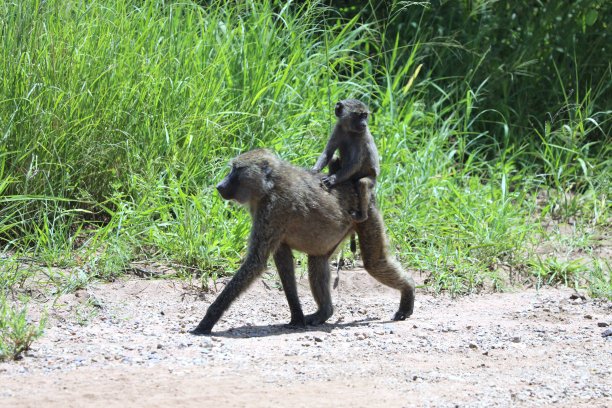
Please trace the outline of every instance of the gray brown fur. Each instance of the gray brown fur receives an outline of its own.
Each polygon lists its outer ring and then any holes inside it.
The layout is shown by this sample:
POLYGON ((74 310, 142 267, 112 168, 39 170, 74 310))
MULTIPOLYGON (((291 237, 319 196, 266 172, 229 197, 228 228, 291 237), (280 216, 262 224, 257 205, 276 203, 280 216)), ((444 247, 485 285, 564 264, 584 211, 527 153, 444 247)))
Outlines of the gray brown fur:
POLYGON ((265 269, 269 256, 273 255, 290 309, 292 326, 316 325, 325 322, 333 313, 331 298, 329 258, 339 244, 354 230, 358 231, 364 264, 367 271, 379 281, 401 291, 400 307, 394 316, 394 320, 402 320, 412 314, 414 302, 414 283, 411 276, 400 267, 390 256, 383 221, 375 203, 369 207, 368 220, 358 225, 346 217, 345 197, 354 194, 354 187, 349 183, 341 183, 331 191, 326 191, 319 186, 323 175, 287 164, 269 150, 257 149, 240 155, 231 161, 232 170, 216 187, 223 198, 237 201, 248 206, 252 217, 252 225, 246 257, 235 275, 208 309, 205 316, 192 333, 197 334, 208 334, 230 305, 265 269), (312 293, 319 308, 315 313, 304 316, 297 293, 292 248, 308 254, 309 281, 312 293))
POLYGON ((335 107, 335 114, 337 120, 330 137, 323 152, 318 159, 313 170, 319 173, 324 167, 329 166, 329 175, 323 177, 322 181, 326 188, 330 188, 340 183, 351 180, 356 183, 359 200, 357 210, 351 208, 350 213, 355 222, 362 222, 367 218, 371 192, 376 184, 377 178, 380 172, 379 158, 376 146, 367 124, 370 112, 366 104, 356 99, 347 99, 338 102, 335 107), (333 154, 337 149, 339 153, 339 158, 333 154))

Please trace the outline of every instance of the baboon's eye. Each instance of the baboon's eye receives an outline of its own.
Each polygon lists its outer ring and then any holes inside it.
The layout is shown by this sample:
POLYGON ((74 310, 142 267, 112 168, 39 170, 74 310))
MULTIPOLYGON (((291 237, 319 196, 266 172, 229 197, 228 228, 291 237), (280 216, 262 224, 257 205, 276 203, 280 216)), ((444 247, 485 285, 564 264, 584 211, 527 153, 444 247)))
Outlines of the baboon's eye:
POLYGON ((230 171, 230 176, 234 177, 239 177, 242 172, 243 168, 244 167, 236 166, 232 166, 231 170, 230 171))

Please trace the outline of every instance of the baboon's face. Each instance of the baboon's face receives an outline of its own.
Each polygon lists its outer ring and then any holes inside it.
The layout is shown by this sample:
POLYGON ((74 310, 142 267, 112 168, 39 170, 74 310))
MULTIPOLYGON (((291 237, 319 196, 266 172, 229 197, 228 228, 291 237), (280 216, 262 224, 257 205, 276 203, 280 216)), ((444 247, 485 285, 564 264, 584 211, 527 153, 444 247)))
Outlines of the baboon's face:
POLYGON ((217 190, 224 199, 229 200, 234 200, 241 204, 253 204, 253 202, 260 199, 264 196, 273 188, 274 184, 272 180, 272 168, 268 160, 260 155, 254 158, 249 151, 249 155, 245 154, 232 160, 230 173, 220 182, 216 186, 217 190))
POLYGON ((240 176, 244 169, 239 169, 232 166, 229 174, 220 182, 216 186, 216 188, 222 197, 227 200, 234 200, 242 204, 248 203, 248 193, 246 189, 242 188, 241 178, 240 176))
POLYGON ((364 131, 366 129, 370 111, 367 106, 358 100, 352 99, 348 99, 343 101, 338 102, 335 108, 335 114, 346 131, 359 133, 364 131))

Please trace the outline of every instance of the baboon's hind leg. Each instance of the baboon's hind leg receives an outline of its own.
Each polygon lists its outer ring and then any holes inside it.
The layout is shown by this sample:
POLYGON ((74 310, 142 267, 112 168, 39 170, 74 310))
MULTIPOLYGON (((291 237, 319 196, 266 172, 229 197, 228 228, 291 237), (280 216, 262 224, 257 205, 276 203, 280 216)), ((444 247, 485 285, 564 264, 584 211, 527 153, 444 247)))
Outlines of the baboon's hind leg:
POLYGON ((398 262, 389 254, 388 244, 384 224, 380 212, 376 206, 372 205, 369 210, 367 220, 361 223, 355 224, 355 228, 358 235, 362 257, 365 269, 376 279, 380 282, 388 286, 399 290, 401 294, 399 307, 392 320, 403 320, 410 316, 413 312, 415 295, 415 285, 412 276, 400 266, 398 262))

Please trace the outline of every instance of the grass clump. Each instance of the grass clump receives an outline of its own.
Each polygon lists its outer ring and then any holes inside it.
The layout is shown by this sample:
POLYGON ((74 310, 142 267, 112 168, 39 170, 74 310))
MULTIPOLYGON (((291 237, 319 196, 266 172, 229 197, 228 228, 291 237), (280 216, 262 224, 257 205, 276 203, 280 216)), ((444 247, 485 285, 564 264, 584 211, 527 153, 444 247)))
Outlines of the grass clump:
POLYGON ((33 342, 43 334, 44 329, 46 322, 46 316, 41 318, 37 325, 33 323, 26 317, 27 307, 20 308, 10 304, 5 296, 0 296, 0 361, 18 359, 22 353, 30 349, 33 342))

